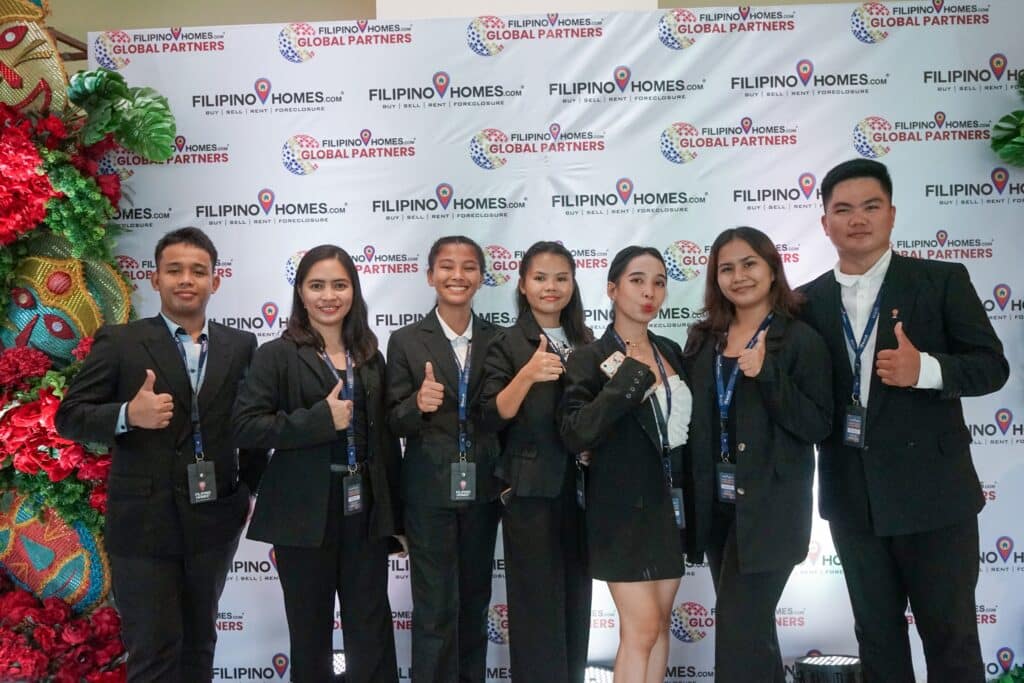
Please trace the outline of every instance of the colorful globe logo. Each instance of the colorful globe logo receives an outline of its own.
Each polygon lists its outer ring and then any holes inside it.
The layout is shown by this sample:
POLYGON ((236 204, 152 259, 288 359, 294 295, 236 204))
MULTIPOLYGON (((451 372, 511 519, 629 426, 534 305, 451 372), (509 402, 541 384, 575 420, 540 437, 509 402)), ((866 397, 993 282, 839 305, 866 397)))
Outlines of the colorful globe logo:
POLYGON ((281 55, 287 60, 293 63, 300 63, 310 60, 315 56, 315 52, 306 48, 300 47, 300 39, 304 37, 311 37, 315 35, 315 30, 309 23, 293 23, 284 27, 278 35, 278 48, 281 55))
POLYGON ((695 602, 684 602, 676 606, 671 615, 670 631, 674 637, 683 642, 690 643, 698 642, 708 636, 708 629, 714 625, 714 619, 703 605, 695 602))
POLYGON ((508 283, 512 278, 512 274, 517 272, 519 264, 515 259, 511 251, 500 245, 490 245, 484 248, 486 264, 483 279, 483 284, 490 287, 497 287, 508 283))
POLYGON ((697 22, 697 17, 690 10, 681 8, 670 10, 663 15, 658 24, 658 36, 663 45, 674 50, 682 50, 693 45, 696 39, 686 34, 690 24, 697 22))
POLYGON ((872 18, 890 16, 890 11, 887 6, 879 2, 867 2, 854 10, 851 16, 851 30, 854 36, 860 41, 867 44, 878 44, 887 38, 889 33, 879 28, 871 27, 872 18))
POLYGON ((287 170, 296 175, 310 175, 318 169, 318 164, 304 157, 302 152, 319 148, 319 142, 311 136, 303 134, 293 136, 286 141, 282 148, 282 163, 287 170))
POLYGON ((853 130, 853 143, 856 151, 865 158, 876 159, 887 154, 892 149, 882 140, 875 140, 878 135, 892 130, 892 125, 884 118, 877 116, 869 116, 858 123, 853 130))
POLYGON ((488 640, 492 643, 501 645, 509 643, 508 614, 508 607, 504 604, 492 605, 488 612, 487 634, 488 640))
POLYGON ((487 38, 488 32, 500 30, 506 28, 505 22, 500 17, 488 15, 475 18, 467 27, 467 43, 471 50, 477 54, 485 57, 497 55, 505 48, 503 44, 487 38))
POLYGON ((678 240, 667 247, 663 253, 665 258, 667 273, 673 280, 684 282, 693 281, 701 275, 700 265, 706 264, 707 257, 702 247, 694 242, 683 240, 678 240))
POLYGON ((102 67, 113 70, 118 70, 130 63, 129 59, 115 54, 114 46, 119 44, 124 45, 131 43, 131 36, 124 31, 102 32, 96 39, 94 45, 97 63, 102 67))
MULTIPOLYGON (((287 261, 285 267, 285 273, 286 279, 290 285, 294 286, 298 265, 302 258, 306 252, 305 250, 301 250, 294 253, 287 261)), ((276 568, 276 556, 272 557, 276 568)))
POLYGON ((696 138, 699 134, 696 128, 687 122, 676 122, 669 125, 660 135, 660 147, 662 155, 669 161, 678 164, 684 164, 692 161, 698 157, 697 153, 684 146, 683 140, 696 138))
POLYGON ((490 148, 495 144, 508 143, 508 136, 502 131, 495 128, 485 128, 470 139, 470 152, 473 162, 478 166, 487 170, 494 170, 503 166, 507 163, 507 159, 496 152, 492 152, 490 148))

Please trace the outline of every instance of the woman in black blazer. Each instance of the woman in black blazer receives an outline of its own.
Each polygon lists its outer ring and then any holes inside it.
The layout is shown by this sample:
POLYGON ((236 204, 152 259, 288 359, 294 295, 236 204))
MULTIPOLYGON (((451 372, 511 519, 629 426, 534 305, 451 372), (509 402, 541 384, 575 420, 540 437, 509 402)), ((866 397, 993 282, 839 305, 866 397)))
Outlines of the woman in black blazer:
POLYGON ((698 552, 707 552, 716 591, 716 679, 726 683, 781 683, 785 680, 776 631, 775 609, 793 567, 806 557, 810 535, 815 442, 829 435, 832 415, 831 366, 824 342, 811 327, 793 318, 801 299, 788 285, 780 256, 769 236, 753 228, 741 227, 724 231, 712 244, 705 293, 705 318, 691 329, 685 355, 694 401, 690 440, 695 496, 695 542, 698 552))
POLYGON ((400 458, 399 443, 387 430, 384 403, 384 361, 368 323, 358 275, 350 256, 337 245, 321 245, 305 253, 297 269, 289 324, 282 336, 258 349, 235 407, 234 421, 238 445, 276 449, 262 480, 247 537, 274 544, 290 636, 292 677, 293 681, 324 683, 333 680, 331 659, 335 594, 339 596, 347 662, 346 680, 364 683, 393 683, 398 677, 389 599, 387 557, 389 536, 402 533, 398 493, 400 458))
POLYGON ((613 322, 602 338, 572 354, 567 364, 562 435, 571 452, 591 451, 586 492, 586 535, 591 576, 607 581, 620 618, 620 641, 615 664, 616 683, 650 683, 663 681, 669 649, 668 630, 674 598, 684 571, 683 534, 685 504, 682 489, 683 451, 690 419, 691 399, 684 377, 680 347, 674 342, 648 332, 648 324, 656 318, 665 297, 667 281, 665 263, 658 249, 630 245, 616 255, 609 268, 607 292, 613 303, 613 322))
POLYGON ((486 359, 483 410, 485 428, 504 431, 499 475, 506 483, 502 520, 509 619, 510 663, 517 679, 540 683, 583 683, 589 639, 592 581, 586 572, 582 552, 583 515, 576 502, 576 460, 562 442, 557 415, 563 391, 563 362, 574 349, 594 340, 592 332, 585 326, 583 306, 575 278, 575 264, 570 252, 560 243, 540 241, 530 247, 521 260, 517 297, 518 319, 514 326, 500 332, 491 345, 486 359))

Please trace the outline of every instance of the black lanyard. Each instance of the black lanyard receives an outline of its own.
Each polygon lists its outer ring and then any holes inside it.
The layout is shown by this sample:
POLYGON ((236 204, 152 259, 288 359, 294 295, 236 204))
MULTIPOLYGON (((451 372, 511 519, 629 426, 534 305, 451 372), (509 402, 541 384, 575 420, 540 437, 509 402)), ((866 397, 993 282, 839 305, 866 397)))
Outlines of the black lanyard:
POLYGON ((841 312, 842 326, 847 343, 854 355, 852 401, 854 405, 860 405, 862 355, 868 343, 869 338, 879 317, 882 292, 882 288, 880 288, 875 300, 870 316, 862 334, 859 344, 857 343, 846 307, 841 302, 841 312))
MULTIPOLYGON (((733 399, 735 386, 739 371, 739 364, 734 365, 727 384, 723 383, 722 362, 722 353, 718 352, 715 358, 715 368, 716 390, 720 427, 720 454, 723 462, 730 462, 730 453, 728 439, 728 428, 727 424, 729 408, 733 399)), ((773 320, 775 313, 770 313, 762 322, 753 336, 746 345, 745 349, 751 349, 756 345, 758 335, 769 327, 773 320)))
POLYGON ((354 398, 354 376, 353 363, 350 353, 347 349, 345 353, 346 362, 345 377, 343 382, 335 366, 326 352, 321 352, 321 356, 336 381, 342 382, 341 400, 353 400, 352 418, 346 431, 347 439, 347 454, 349 471, 355 472, 357 464, 357 457, 354 423, 355 419, 354 398))
MULTIPOLYGON (((195 382, 189 381, 192 393, 190 416, 194 448, 194 454, 197 461, 205 459, 202 437, 198 401, 199 385, 203 378, 208 354, 208 339, 206 334, 201 334, 199 338, 200 352, 195 382)), ((174 333, 174 338, 185 367, 186 375, 190 375, 189 370, 188 356, 181 338, 178 333, 187 334, 181 327, 174 333)))

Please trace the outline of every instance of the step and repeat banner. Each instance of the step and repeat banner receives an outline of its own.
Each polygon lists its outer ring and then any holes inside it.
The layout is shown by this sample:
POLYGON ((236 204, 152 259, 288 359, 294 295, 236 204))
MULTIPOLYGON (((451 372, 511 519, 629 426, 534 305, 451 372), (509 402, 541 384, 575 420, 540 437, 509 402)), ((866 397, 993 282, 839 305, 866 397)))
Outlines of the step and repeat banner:
MULTIPOLYGON (((1024 406, 1022 400, 1024 170, 1002 165, 988 147, 992 122, 1021 105, 1013 87, 1024 60, 1024 3, 921 0, 866 4, 680 9, 646 13, 545 14, 404 22, 364 21, 112 31, 90 35, 90 64, 118 70, 134 85, 151 85, 168 96, 179 125, 174 157, 161 165, 118 150, 105 160, 129 185, 117 221, 129 230, 118 245, 119 261, 135 284, 139 311, 150 315, 159 305, 150 285, 154 243, 167 230, 192 223, 209 231, 220 251, 221 288, 210 302, 212 318, 268 340, 280 335, 289 313, 294 268, 305 249, 330 241, 353 254, 369 304, 371 321, 384 344, 392 331, 425 315, 434 300, 426 281, 426 252, 436 236, 464 232, 484 245, 489 262, 475 310, 501 324, 513 323, 518 261, 536 239, 560 239, 574 253, 589 322, 599 334, 609 322, 604 278, 612 255, 627 243, 654 245, 664 253, 671 279, 667 299, 654 328, 682 343, 700 308, 709 246, 722 228, 752 224, 774 237, 794 285, 833 267, 834 251, 821 228, 820 180, 831 165, 856 156, 882 160, 893 173, 898 217, 892 245, 902 254, 965 263, 1011 359, 1011 380, 1000 393, 964 402, 988 505, 982 514, 977 616, 988 674, 995 677, 1024 656, 1024 538, 1017 497, 1024 488, 1024 406)), ((242 541, 222 600, 216 677, 236 681, 285 679, 289 668, 287 630, 273 555, 265 544, 242 541)), ((807 559, 796 568, 778 607, 777 622, 787 664, 811 651, 857 652, 842 570, 825 524, 816 521, 807 559)), ((714 596, 707 565, 694 565, 683 579, 673 613, 669 680, 677 683, 713 680, 714 596)), ((495 557, 488 679, 509 681, 508 628, 501 545, 495 557)), ((390 592, 402 677, 408 679, 412 610, 407 559, 392 559, 390 592)), ((596 585, 590 659, 610 662, 617 646, 618 615, 603 583, 596 585)), ((924 659, 914 636, 921 681, 924 659)))

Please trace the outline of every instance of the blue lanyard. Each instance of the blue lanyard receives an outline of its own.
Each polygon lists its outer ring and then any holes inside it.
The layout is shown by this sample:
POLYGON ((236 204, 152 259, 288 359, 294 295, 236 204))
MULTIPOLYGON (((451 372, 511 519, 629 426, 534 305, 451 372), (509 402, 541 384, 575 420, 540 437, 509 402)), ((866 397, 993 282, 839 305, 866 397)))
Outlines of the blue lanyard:
POLYGON ((842 326, 847 343, 854 355, 852 401, 854 405, 860 405, 862 355, 868 343, 869 338, 879 317, 882 292, 882 288, 880 288, 875 300, 870 316, 862 334, 859 344, 857 343, 846 307, 841 303, 841 314, 842 326))
MULTIPOLYGON (((354 375, 353 364, 350 352, 346 350, 345 354, 346 360, 345 379, 342 383, 341 400, 354 400, 354 375)), ((356 416, 353 404, 353 417, 346 431, 348 464, 350 471, 355 471, 357 463, 354 421, 356 416)), ((326 352, 321 352, 321 356, 336 381, 342 381, 336 368, 326 352)))
POLYGON ((472 342, 470 341, 467 346, 466 354, 464 363, 460 364, 458 356, 452 347, 454 359, 459 370, 458 393, 458 416, 459 438, 459 449, 460 461, 466 461, 467 457, 469 442, 467 431, 468 411, 468 396, 472 342))
MULTIPOLYGON (((198 389, 203 377, 208 354, 208 339, 206 334, 201 334, 199 338, 200 347, 200 353, 195 383, 190 380, 192 395, 190 415, 194 448, 194 454, 197 461, 204 460, 205 454, 202 437, 198 401, 198 389)), ((183 342, 176 331, 174 338, 185 367, 186 374, 189 374, 188 357, 183 342)), ((180 328, 183 334, 187 334, 180 328)))
MULTIPOLYGON (((729 462, 730 456, 728 437, 728 418, 729 408, 733 399, 735 386, 739 371, 738 361, 733 367, 727 384, 723 383, 722 362, 722 352, 717 352, 715 358, 715 368, 716 390, 720 427, 720 454, 723 462, 729 462)), ((758 336, 763 331, 767 329, 773 321, 774 313, 770 313, 762 322, 753 336, 746 345, 745 349, 751 349, 756 345, 758 336)))

